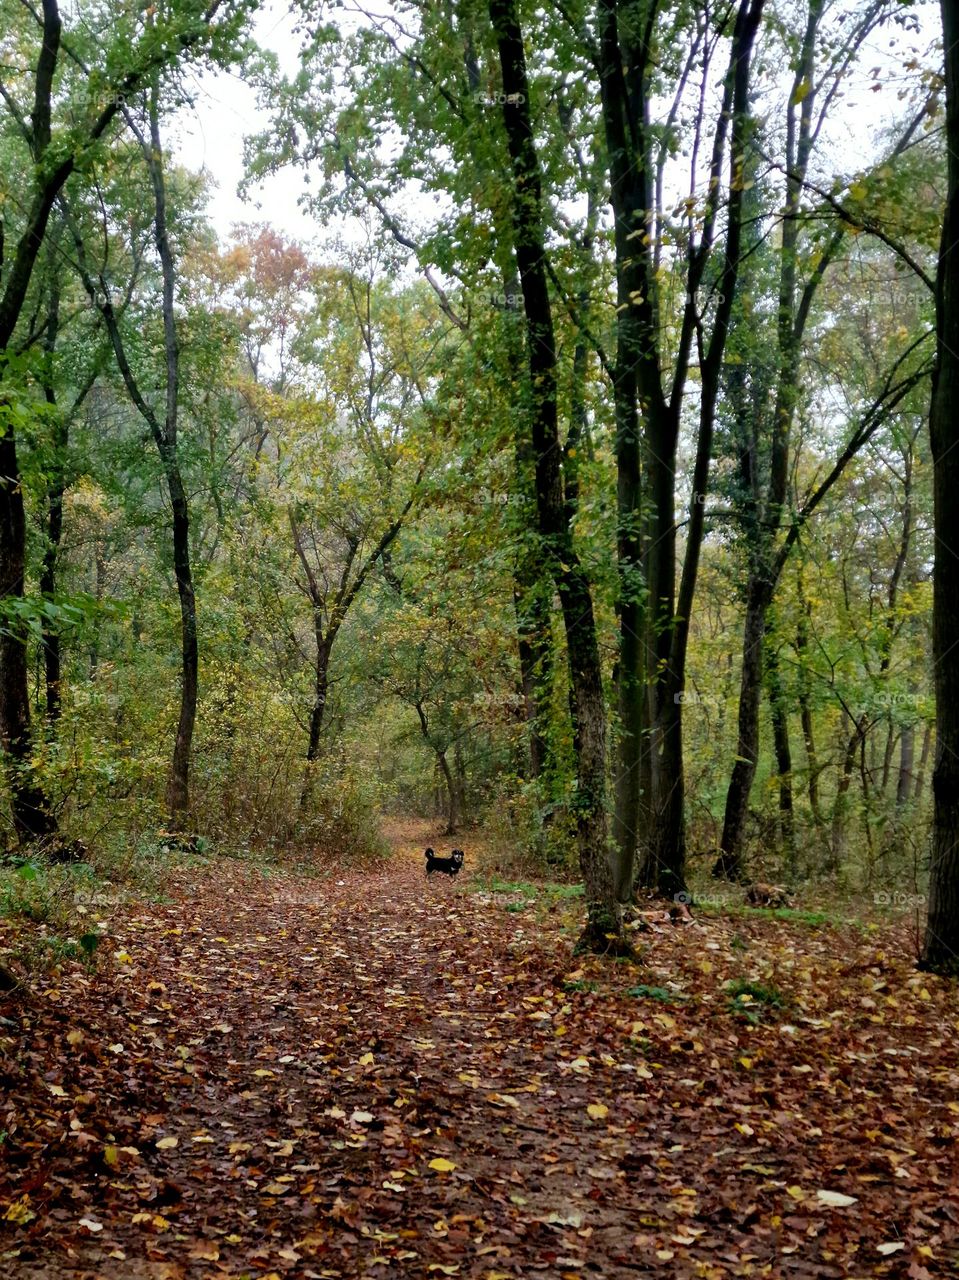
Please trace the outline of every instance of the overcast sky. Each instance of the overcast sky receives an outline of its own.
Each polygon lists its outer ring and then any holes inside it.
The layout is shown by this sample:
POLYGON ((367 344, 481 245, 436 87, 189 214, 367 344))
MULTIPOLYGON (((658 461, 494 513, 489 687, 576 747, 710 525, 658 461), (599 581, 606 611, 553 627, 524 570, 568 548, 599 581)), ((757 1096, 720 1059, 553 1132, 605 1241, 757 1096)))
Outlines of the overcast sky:
MULTIPOLYGON (((253 92, 235 74, 215 73, 195 78, 196 107, 181 116, 173 149, 177 161, 194 170, 205 169, 213 182, 208 216, 223 240, 236 222, 263 221, 304 244, 328 238, 310 215, 302 213, 298 201, 304 190, 303 173, 292 168, 270 178, 244 202, 236 192, 243 175, 243 137, 261 131, 267 123, 253 92)), ((903 112, 896 92, 905 82, 915 83, 916 73, 903 68, 908 56, 917 55, 924 60, 938 36, 938 6, 931 3, 918 6, 922 30, 917 38, 890 24, 881 30, 861 53, 857 67, 830 115, 829 138, 823 138, 833 166, 851 175, 871 158, 881 132, 903 112), (882 92, 873 92, 875 66, 881 67, 882 92)), ((276 53, 285 71, 296 71, 299 41, 286 0, 268 0, 256 16, 255 35, 260 44, 276 53)), ((784 68, 782 89, 787 93, 792 74, 784 68)), ((330 229, 351 238, 348 225, 330 229)))

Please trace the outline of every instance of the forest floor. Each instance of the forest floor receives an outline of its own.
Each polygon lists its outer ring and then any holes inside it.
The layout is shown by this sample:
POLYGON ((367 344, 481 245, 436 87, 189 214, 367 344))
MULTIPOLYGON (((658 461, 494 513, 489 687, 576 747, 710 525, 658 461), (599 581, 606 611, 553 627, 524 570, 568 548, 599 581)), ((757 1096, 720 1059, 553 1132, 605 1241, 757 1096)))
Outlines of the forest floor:
POLYGON ((707 914, 673 926, 664 912, 649 912, 640 966, 572 956, 580 903, 557 887, 470 881, 471 862, 457 882, 422 876, 423 824, 393 830, 395 857, 381 868, 307 879, 222 860, 172 882, 165 901, 139 901, 117 915, 94 968, 71 962, 0 999, 0 1275, 18 1280, 58 1277, 171 1280, 385 1277, 588 1280, 604 1277, 933 1277, 959 1274, 959 1002, 954 986, 915 972, 907 931, 892 926, 830 925, 758 913, 707 914))

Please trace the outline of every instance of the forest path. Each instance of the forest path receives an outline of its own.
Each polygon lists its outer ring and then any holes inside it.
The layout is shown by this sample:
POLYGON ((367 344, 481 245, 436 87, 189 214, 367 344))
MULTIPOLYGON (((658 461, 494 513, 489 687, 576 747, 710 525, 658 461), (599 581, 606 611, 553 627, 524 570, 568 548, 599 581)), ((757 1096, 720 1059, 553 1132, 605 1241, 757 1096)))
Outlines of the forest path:
MULTIPOLYGON (((945 1276, 957 1212, 955 1140, 948 1137, 957 1073, 955 1035, 913 1018, 903 1039, 876 1026, 869 1006, 834 1029, 827 1011, 835 992, 810 1013, 821 1028, 751 1027, 693 992, 672 1006, 628 994, 634 984, 663 982, 650 971, 569 956, 576 925, 557 904, 516 912, 461 881, 426 880, 413 842, 402 841, 387 868, 317 880, 261 876, 227 863, 167 904, 143 904, 116 926, 113 959, 91 975, 78 967, 34 994, 18 1056, 2 1058, 7 1138, 0 1275, 114 1280, 267 1277, 547 1277, 567 1280, 645 1276, 945 1276), (855 1196, 855 1206, 821 1202, 822 1188, 855 1196), (929 1131, 907 1117, 919 1102, 930 1111, 929 1131), (877 1246, 903 1243, 887 1257, 877 1246)), ((710 991, 724 980, 723 962, 751 937, 714 922, 653 933, 660 960, 691 988, 694 974, 710 991)), ((846 973, 872 991, 892 961, 872 942, 864 955, 831 956, 827 933, 803 961, 846 973)), ((950 999, 944 984, 929 1000, 950 999)))

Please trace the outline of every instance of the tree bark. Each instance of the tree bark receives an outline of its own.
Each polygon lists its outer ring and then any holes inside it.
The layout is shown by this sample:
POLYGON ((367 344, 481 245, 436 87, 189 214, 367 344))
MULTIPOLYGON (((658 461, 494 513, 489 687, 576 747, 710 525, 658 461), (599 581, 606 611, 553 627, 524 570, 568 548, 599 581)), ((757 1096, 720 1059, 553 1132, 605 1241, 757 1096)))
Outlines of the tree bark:
POLYGON ((0 436, 0 578, 5 603, 11 605, 0 631, 0 728, 11 795, 12 818, 18 841, 23 844, 55 834, 58 826, 46 795, 33 770, 33 743, 28 686, 27 631, 24 619, 17 609, 24 598, 26 527, 22 488, 20 484, 15 439, 10 429, 0 436))
POLYGON ((781 839, 786 861, 787 874, 790 880, 796 875, 796 855, 793 804, 792 761, 788 719, 788 710, 780 676, 777 653, 770 647, 767 654, 767 682, 778 776, 780 822, 781 839))
POLYGON ((898 815, 906 807, 910 800, 914 782, 914 759, 915 727, 912 723, 903 726, 900 738, 900 754, 896 793, 896 810, 898 815))
POLYGON ((925 775, 930 753, 933 733, 932 726, 928 724, 925 727, 918 771, 916 777, 913 798, 917 803, 921 799, 925 783, 925 775))
MULTIPOLYGON (((62 538, 65 485, 65 455, 68 442, 68 425, 66 417, 57 410, 57 400, 53 377, 52 363, 59 333, 60 313, 60 292, 56 263, 51 263, 52 268, 45 340, 45 354, 49 363, 44 376, 44 393, 46 402, 53 412, 52 460, 47 495, 47 528, 38 588, 44 601, 51 603, 55 600, 57 562, 62 538)), ((55 726, 61 711, 61 643, 59 626, 45 615, 41 624, 41 646, 44 662, 46 719, 50 728, 55 726)))
POLYGON ((933 659, 936 699, 936 757, 933 775, 933 821, 928 916, 920 963, 923 969, 959 976, 959 653, 955 641, 959 630, 959 493, 959 244, 959 7, 951 0, 941 0, 945 55, 947 194, 936 279, 937 366, 934 373, 930 412, 935 532, 933 619, 933 659))
POLYGON ((578 946, 592 950, 629 949, 623 937, 621 910, 617 899, 607 844, 606 795, 606 717, 600 657, 589 584, 573 543, 563 483, 557 413, 557 362, 551 305, 547 283, 542 178, 532 127, 529 80, 516 0, 489 0, 489 13, 499 55, 503 92, 502 114, 512 169, 511 198, 515 253, 523 297, 529 377, 529 424, 535 467, 538 529, 544 557, 559 593, 566 634, 577 785, 575 808, 580 864, 585 886, 588 920, 578 946))
POLYGON ((719 856, 713 868, 713 876, 741 882, 745 876, 742 855, 742 844, 749 799, 758 762, 759 742, 759 711, 762 683, 762 655, 765 637, 766 592, 762 583, 755 579, 750 582, 744 623, 742 669, 739 702, 736 756, 727 792, 719 856))

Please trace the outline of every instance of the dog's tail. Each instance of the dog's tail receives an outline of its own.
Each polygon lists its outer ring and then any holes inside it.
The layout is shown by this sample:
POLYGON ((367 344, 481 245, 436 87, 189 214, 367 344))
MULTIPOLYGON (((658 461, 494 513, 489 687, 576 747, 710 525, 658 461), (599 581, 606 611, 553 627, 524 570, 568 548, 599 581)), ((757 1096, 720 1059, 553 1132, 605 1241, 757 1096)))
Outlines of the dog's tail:
POLYGON ((427 847, 425 851, 424 855, 427 860, 436 856, 434 851, 431 847, 427 847))

